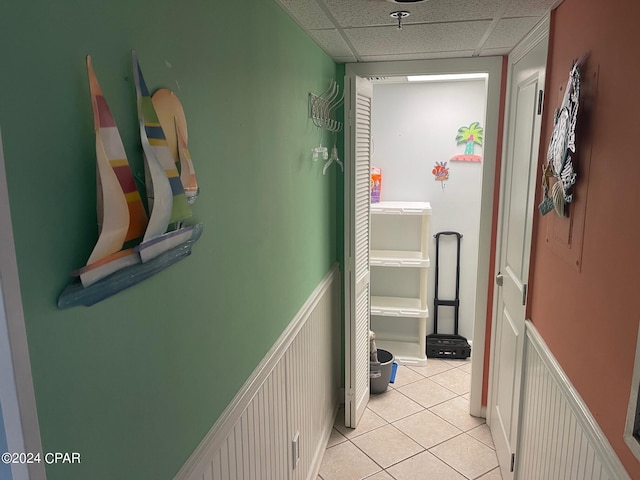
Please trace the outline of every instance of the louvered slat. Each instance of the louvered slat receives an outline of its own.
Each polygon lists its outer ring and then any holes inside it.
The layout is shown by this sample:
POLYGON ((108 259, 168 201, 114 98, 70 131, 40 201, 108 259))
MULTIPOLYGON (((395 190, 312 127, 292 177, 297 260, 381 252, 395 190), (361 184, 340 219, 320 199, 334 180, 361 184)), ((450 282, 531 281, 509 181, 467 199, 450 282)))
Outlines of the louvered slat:
POLYGON ((345 97, 349 112, 349 120, 345 138, 347 168, 345 172, 345 231, 347 235, 345 246, 345 251, 348 258, 348 273, 345 278, 348 283, 345 289, 345 358, 346 414, 345 421, 347 425, 355 428, 367 405, 369 394, 369 344, 368 340, 370 309, 370 293, 369 288, 370 214, 369 210, 370 188, 371 105, 372 89, 371 83, 364 79, 356 77, 348 77, 347 82, 349 93, 345 97))

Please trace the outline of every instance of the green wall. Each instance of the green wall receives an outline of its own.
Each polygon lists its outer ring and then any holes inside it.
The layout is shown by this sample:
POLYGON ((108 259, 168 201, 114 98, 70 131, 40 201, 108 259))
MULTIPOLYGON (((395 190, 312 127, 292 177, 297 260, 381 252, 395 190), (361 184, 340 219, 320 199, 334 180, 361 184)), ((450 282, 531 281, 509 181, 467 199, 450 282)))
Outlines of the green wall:
POLYGON ((251 0, 230 3, 219 1, 31 1, 8 0, 0 6, 0 117, 28 341, 44 451, 81 452, 81 465, 47 467, 48 480, 169 479, 177 472, 337 258, 341 226, 336 223, 338 173, 322 176, 322 163, 311 162, 311 148, 320 142, 320 134, 307 117, 307 92, 322 92, 336 73, 336 66, 273 1, 251 0), (130 53, 135 47, 149 88, 171 87, 182 101, 188 121, 189 145, 201 188, 193 218, 206 228, 191 257, 150 279, 90 308, 56 309, 57 297, 69 281, 69 272, 85 264, 96 240, 94 138, 85 56, 91 53, 95 70, 117 122, 134 172, 142 174, 142 155, 138 136, 130 53))

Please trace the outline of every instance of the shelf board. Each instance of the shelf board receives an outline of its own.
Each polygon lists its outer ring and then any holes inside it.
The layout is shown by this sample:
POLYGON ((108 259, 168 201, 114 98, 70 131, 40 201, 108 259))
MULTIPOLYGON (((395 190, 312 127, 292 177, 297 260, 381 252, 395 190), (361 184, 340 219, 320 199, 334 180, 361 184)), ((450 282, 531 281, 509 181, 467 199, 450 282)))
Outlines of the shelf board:
POLYGON ((394 359, 397 363, 405 365, 416 365, 421 366, 426 365, 427 361, 425 345, 421 345, 418 343, 411 342, 393 341, 376 338, 376 347, 388 351, 394 355, 394 359))
POLYGON ((380 296, 371 296, 371 315, 418 318, 428 318, 428 308, 421 309, 421 303, 419 298, 390 297, 380 296))
POLYGON ((370 250, 370 265, 373 266, 409 267, 430 267, 430 258, 423 258, 423 255, 421 251, 408 251, 386 250, 370 250))
POLYGON ((391 201, 383 201, 385 202, 371 203, 370 208, 371 214, 404 215, 431 215, 431 207, 429 202, 413 202, 391 201))

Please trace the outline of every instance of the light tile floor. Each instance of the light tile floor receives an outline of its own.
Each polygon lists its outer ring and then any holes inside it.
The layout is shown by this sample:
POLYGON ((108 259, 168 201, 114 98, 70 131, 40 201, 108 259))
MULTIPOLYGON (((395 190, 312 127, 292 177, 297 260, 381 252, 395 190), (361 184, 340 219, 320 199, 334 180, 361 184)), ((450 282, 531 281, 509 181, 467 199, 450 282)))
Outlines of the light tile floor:
POLYGON ((317 480, 502 480, 491 434, 484 420, 469 416, 470 360, 428 359, 426 367, 399 366, 394 384, 384 393, 372 396, 357 429, 344 428, 344 408, 339 409, 317 480))

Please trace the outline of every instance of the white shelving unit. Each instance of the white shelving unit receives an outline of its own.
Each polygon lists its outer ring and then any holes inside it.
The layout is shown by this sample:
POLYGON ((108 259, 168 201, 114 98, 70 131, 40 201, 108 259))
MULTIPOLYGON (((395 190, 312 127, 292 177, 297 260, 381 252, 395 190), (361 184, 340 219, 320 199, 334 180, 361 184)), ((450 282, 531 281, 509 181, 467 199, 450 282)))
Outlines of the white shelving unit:
POLYGON ((371 328, 376 334, 377 346, 394 354, 396 361, 403 364, 425 365, 426 361, 426 321, 428 317, 427 295, 427 269, 430 265, 428 248, 429 244, 429 221, 432 209, 428 202, 389 202, 371 203, 371 248, 370 255, 371 275, 371 328))

